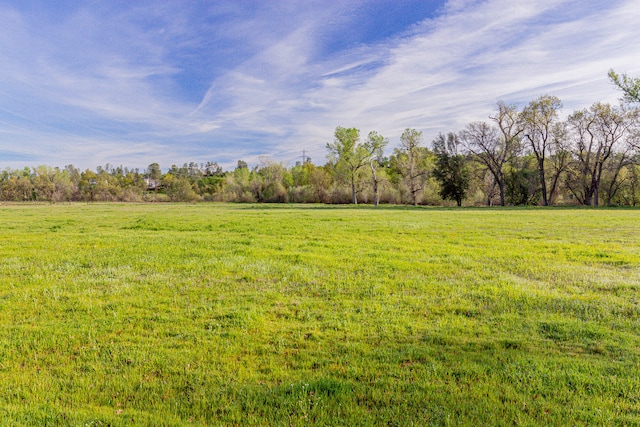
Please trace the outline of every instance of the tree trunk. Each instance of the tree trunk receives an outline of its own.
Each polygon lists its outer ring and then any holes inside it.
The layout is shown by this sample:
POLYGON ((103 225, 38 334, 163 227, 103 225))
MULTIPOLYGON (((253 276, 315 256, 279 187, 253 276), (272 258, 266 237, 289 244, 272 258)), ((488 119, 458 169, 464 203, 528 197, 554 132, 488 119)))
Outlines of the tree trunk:
POLYGON ((357 205, 356 186, 355 181, 355 177, 352 177, 351 183, 352 195, 352 203, 355 205, 357 205))
POLYGON ((544 167, 544 161, 539 160, 538 162, 539 166, 539 170, 541 181, 541 186, 543 201, 543 206, 549 206, 549 203, 547 191, 546 179, 544 167))
POLYGON ((379 204, 378 185, 376 181, 374 184, 374 206, 376 206, 376 208, 379 204))
POLYGON ((378 207, 379 203, 378 184, 377 174, 373 165, 373 159, 370 159, 370 165, 372 173, 373 178, 374 196, 374 206, 378 207))
POLYGON ((412 175, 411 177, 410 186, 410 190, 412 198, 412 204, 415 206, 417 206, 417 190, 415 187, 415 179, 412 175))
POLYGON ((417 190, 415 182, 416 177, 415 172, 415 167, 414 163, 413 154, 410 161, 410 169, 409 173, 410 181, 410 189, 412 196, 412 201, 414 206, 417 206, 417 190))
POLYGON ((374 206, 378 206, 379 204, 378 182, 377 177, 376 179, 374 174, 374 206))
POLYGON ((589 206, 597 206, 598 204, 597 196, 598 196, 597 192, 598 182, 596 177, 594 173, 592 176, 591 183, 589 189, 589 206))
POLYGON ((498 182, 500 198, 500 202, 501 206, 505 206, 505 186, 503 180, 499 180, 498 182))

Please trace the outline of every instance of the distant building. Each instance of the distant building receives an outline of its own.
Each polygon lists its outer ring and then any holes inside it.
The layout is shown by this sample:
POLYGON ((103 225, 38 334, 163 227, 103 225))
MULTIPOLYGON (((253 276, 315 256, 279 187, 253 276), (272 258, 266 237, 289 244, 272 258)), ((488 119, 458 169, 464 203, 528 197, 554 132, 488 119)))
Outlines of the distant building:
POLYGON ((152 179, 148 178, 144 178, 145 183, 148 190, 155 190, 159 188, 160 188, 161 185, 160 180, 152 179))

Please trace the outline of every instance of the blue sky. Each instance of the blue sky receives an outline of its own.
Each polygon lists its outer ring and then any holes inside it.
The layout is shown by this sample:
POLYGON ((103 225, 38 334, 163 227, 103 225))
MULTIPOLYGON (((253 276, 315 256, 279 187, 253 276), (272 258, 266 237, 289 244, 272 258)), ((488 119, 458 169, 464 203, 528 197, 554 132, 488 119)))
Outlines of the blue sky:
POLYGON ((0 168, 44 165, 89 168, 107 164, 144 168, 153 161, 165 168, 187 162, 216 161, 230 170, 240 158, 255 166, 262 156, 290 165, 301 159, 303 149, 317 165, 325 162, 325 144, 331 141, 335 126, 358 127, 364 136, 373 129, 390 139, 390 154, 404 128, 422 129, 427 146, 440 132, 459 131, 470 121, 487 120, 498 100, 523 105, 542 94, 554 94, 564 102, 564 115, 598 101, 617 103, 621 95, 605 76, 609 68, 640 76, 640 5, 637 0, 577 0, 307 1, 144 0, 135 2, 111 0, 0 1, 0 168))

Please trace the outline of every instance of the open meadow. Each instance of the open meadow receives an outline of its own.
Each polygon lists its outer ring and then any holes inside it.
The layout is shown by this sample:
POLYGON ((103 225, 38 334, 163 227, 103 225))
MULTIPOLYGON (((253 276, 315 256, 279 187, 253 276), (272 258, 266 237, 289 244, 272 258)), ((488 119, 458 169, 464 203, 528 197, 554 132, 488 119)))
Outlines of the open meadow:
POLYGON ((433 426, 640 425, 640 210, 627 209, 457 209, 367 206, 182 204, 0 205, 0 425, 95 426, 146 425, 230 425, 433 426))

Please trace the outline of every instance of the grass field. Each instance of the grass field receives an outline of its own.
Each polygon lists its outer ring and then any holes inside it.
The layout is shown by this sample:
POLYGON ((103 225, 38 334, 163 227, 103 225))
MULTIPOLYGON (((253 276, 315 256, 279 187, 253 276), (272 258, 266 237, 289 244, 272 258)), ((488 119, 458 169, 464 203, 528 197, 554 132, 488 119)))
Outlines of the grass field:
POLYGON ((455 209, 203 204, 85 205, 0 205, 0 425, 114 425, 361 425, 488 425, 631 426, 640 424, 640 211, 608 209, 455 209))

